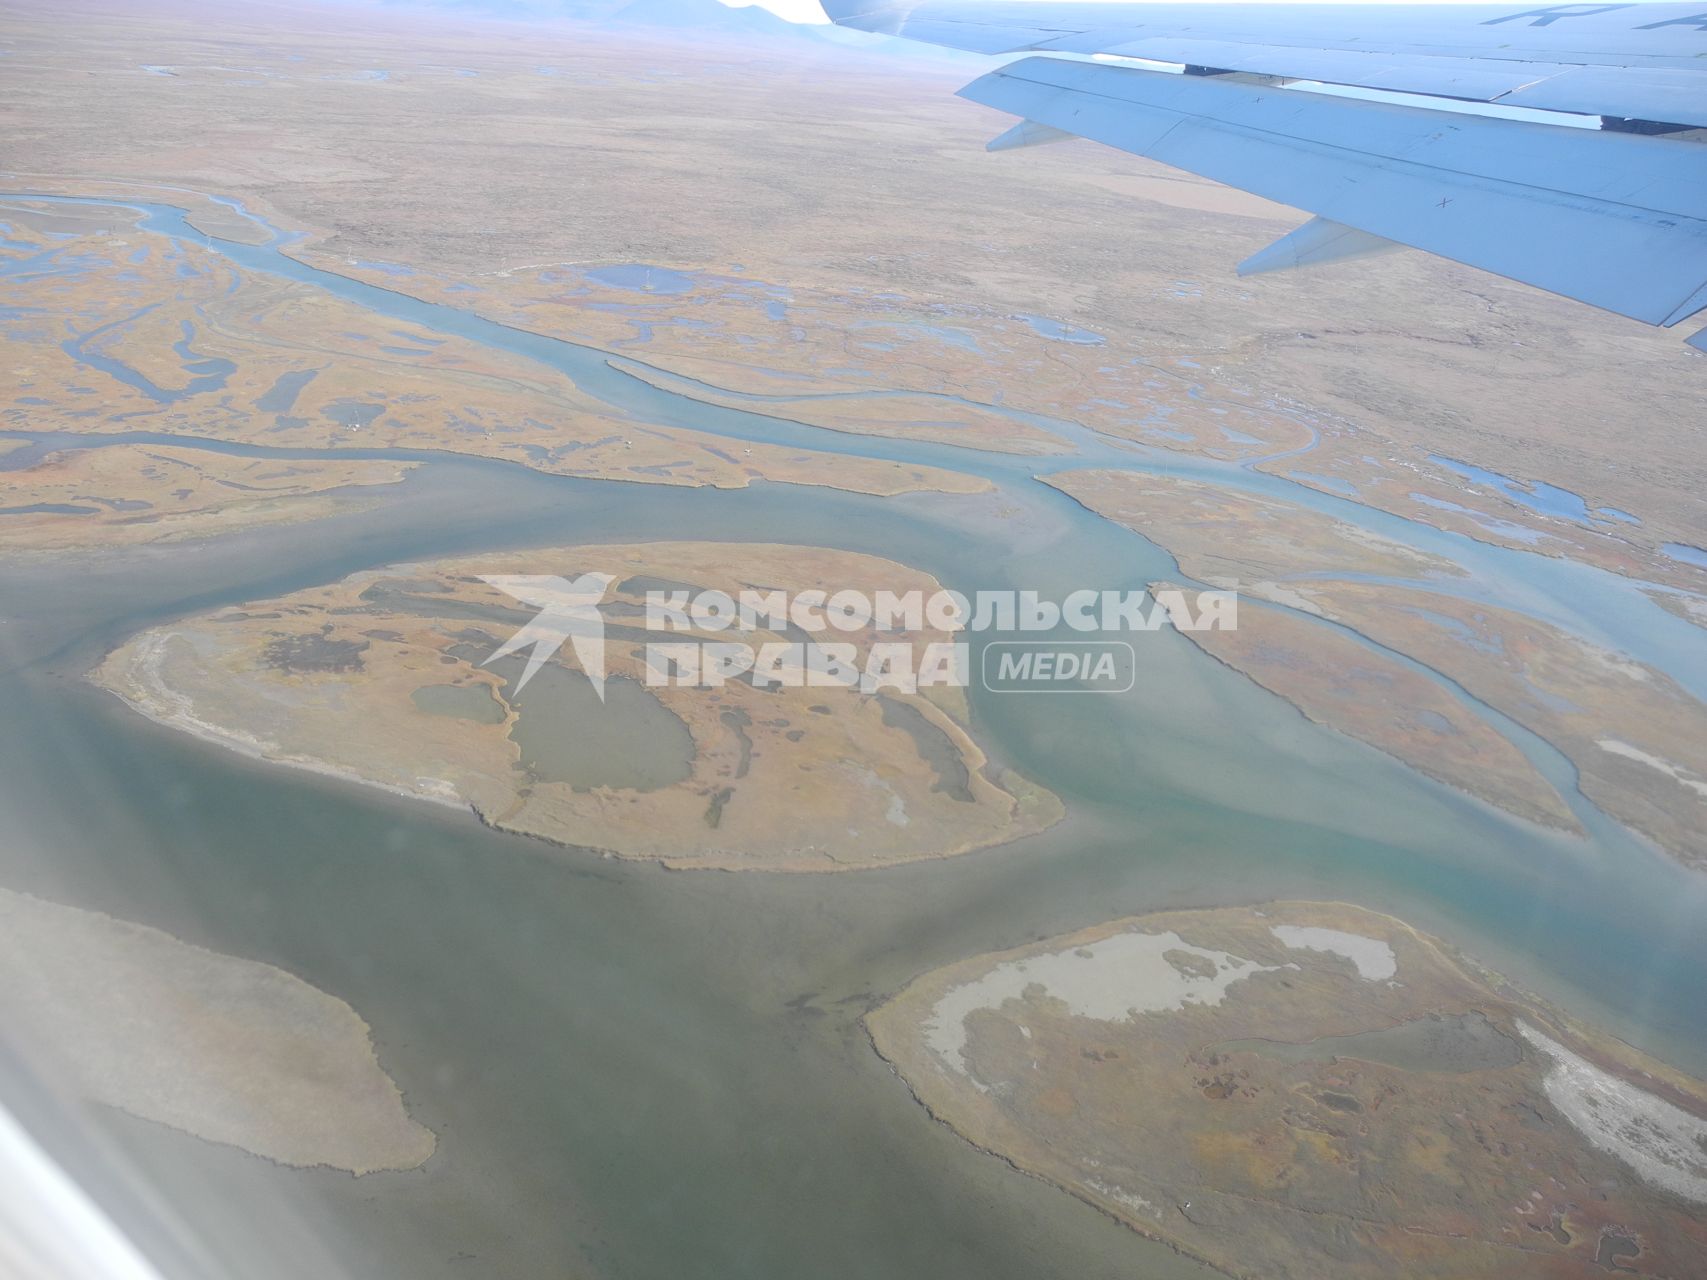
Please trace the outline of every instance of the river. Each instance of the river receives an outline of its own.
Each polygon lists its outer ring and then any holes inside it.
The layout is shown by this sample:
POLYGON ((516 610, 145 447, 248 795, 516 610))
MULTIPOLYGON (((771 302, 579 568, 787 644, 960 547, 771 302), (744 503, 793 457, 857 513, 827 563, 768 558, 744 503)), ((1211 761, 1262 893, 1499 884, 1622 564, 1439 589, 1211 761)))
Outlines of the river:
MULTIPOLYGON (((1464 564, 1470 578, 1447 589, 1512 605, 1626 650, 1707 692, 1698 631, 1659 609, 1628 581, 1586 566, 1489 546, 1237 466, 1129 446, 1045 419, 1077 452, 1044 460, 838 433, 700 403, 622 373, 605 355, 319 270, 288 256, 287 236, 253 247, 201 236, 170 206, 128 202, 148 232, 191 239, 251 270, 286 275, 392 317, 540 361, 634 417, 750 440, 929 464, 989 477, 994 495, 879 498, 774 483, 721 492, 563 478, 454 454, 366 451, 423 463, 369 509, 188 548, 146 548, 82 560, 0 562, 0 883, 157 926, 196 943, 276 964, 349 1001, 372 1026, 381 1060, 441 1146, 424 1170, 364 1177, 286 1169, 119 1115, 103 1118, 115 1141, 175 1199, 226 1275, 879 1277, 1188 1276, 1199 1269, 933 1125, 866 1042, 859 1015, 918 973, 947 961, 1151 908, 1297 897, 1355 900, 1437 933, 1570 1010, 1696 1073, 1706 1070, 1707 882, 1633 839, 1580 796, 1556 751, 1518 732, 1519 745, 1568 793, 1591 838, 1554 835, 1491 809, 1326 730, 1166 631, 1141 637, 1139 685, 1121 697, 973 695, 974 730, 990 753, 1061 794, 1071 818, 1042 837, 952 860, 829 877, 660 871, 495 833, 462 815, 238 758, 145 721, 80 678, 108 647, 142 626, 403 561, 543 544, 671 538, 808 542, 914 563, 955 588, 1133 588, 1180 572, 1166 554, 1031 478, 1070 465, 1131 467, 1285 497, 1464 564)), ((118 440, 23 433, 1 470, 56 444, 118 440)))

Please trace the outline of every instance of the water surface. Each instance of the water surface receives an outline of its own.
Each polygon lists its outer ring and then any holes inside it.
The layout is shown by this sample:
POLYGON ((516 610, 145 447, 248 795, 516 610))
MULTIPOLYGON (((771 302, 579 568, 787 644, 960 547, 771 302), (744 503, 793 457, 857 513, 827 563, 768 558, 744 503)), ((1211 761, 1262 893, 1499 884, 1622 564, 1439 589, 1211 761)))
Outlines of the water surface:
MULTIPOLYGON (((772 483, 733 493, 574 480, 427 450, 273 450, 150 432, 100 438, 22 432, 3 469, 69 443, 172 442, 244 456, 399 458, 422 464, 365 510, 185 548, 133 549, 82 562, 18 561, 0 565, 0 880, 12 887, 153 924, 196 943, 274 963, 348 1000, 372 1024, 378 1055, 442 1146, 423 1171, 365 1177, 287 1170, 117 1115, 96 1119, 176 1199, 228 1276, 359 1275, 534 1277, 544 1274, 784 1277, 1179 1277, 1198 1269, 934 1126, 868 1045, 858 1018, 924 969, 1146 910, 1294 897, 1344 899, 1401 916, 1623 1037, 1697 1071, 1706 1069, 1704 882, 1587 809, 1591 839, 1566 838, 1507 816, 1326 730, 1168 632, 1142 635, 1138 686, 1124 696, 971 696, 973 726, 991 756, 1060 793, 1073 816, 1037 839, 953 860, 834 877, 665 872, 489 831, 467 816, 247 760, 148 723, 79 678, 115 642, 171 618, 303 589, 377 566, 480 553, 501 573, 512 548, 657 539, 797 541, 877 554, 919 566, 957 589, 1132 589, 1179 572, 1168 555, 1030 479, 1032 472, 1091 462, 1211 481, 1293 500, 1456 560, 1472 573, 1442 589, 1532 610, 1707 687, 1697 630, 1657 608, 1636 585, 1584 566, 1474 542, 1246 469, 1119 446, 1059 423, 1077 454, 1039 460, 824 432, 647 386, 593 352, 313 269, 284 255, 278 235, 268 246, 212 245, 241 265, 311 283, 434 336, 457 335, 542 362, 635 418, 811 450, 925 462, 990 477, 994 495, 884 499, 772 483)), ((541 686, 575 709, 523 745, 536 767, 585 780, 593 767, 656 769, 674 759, 657 725, 626 743, 584 692, 541 686)), ((923 725, 910 724, 924 762, 950 790, 964 784, 923 725)), ((1573 785, 1557 754, 1503 725, 1552 779, 1573 785)), ((141 205, 147 230, 187 235, 175 209, 141 205)))

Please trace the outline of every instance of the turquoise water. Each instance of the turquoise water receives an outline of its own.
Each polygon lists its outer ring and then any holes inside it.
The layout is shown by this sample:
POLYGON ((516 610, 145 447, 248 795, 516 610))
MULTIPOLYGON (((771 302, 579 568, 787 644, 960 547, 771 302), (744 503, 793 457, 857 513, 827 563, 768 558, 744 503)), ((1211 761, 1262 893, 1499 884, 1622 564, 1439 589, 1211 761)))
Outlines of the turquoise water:
POLYGON ((1054 340, 1083 345, 1102 345, 1106 340, 1104 336, 1095 332, 1070 326, 1045 316, 1025 314, 1019 314, 1012 318, 1023 322, 1041 336, 1054 340))
MULTIPOLYGON (((543 362, 635 417, 815 450, 927 462, 990 477, 995 495, 877 498, 771 483, 731 493, 575 480, 430 451, 334 450, 329 456, 411 457, 424 465, 364 511, 185 549, 125 551, 64 571, 47 562, 0 564, 0 875, 6 885, 143 921, 202 944, 275 963, 348 1000, 371 1022, 381 1059, 442 1147, 424 1171, 362 1178, 284 1169, 119 1117, 100 1122, 180 1203, 232 1275, 300 1274, 301 1234, 333 1255, 315 1274, 976 1277, 1192 1275, 1195 1269, 1061 1194, 976 1152, 927 1120, 865 1041, 858 1016, 919 972, 957 958, 1152 908, 1290 897, 1339 897, 1404 916, 1613 1031, 1696 1070, 1707 1069, 1705 881, 1641 846, 1573 793, 1592 839, 1551 835, 1420 777, 1383 755, 1323 730, 1168 632, 1141 636, 1139 683, 1129 695, 973 698, 974 727, 992 755, 1061 793, 1073 817, 1041 838, 951 861, 831 877, 667 873, 498 834, 454 813, 246 761, 147 723, 78 678, 106 649, 140 626, 309 586, 377 565, 484 552, 501 573, 506 548, 635 539, 788 540, 866 551, 920 566, 959 590, 1132 588, 1179 571, 1157 548, 1030 479, 1034 472, 1089 462, 1181 475, 1286 497, 1460 561, 1472 576, 1443 589, 1523 607, 1654 661, 1698 691, 1707 686, 1697 631, 1656 607, 1633 585, 1593 569, 1475 543, 1248 470, 1120 447, 1059 422, 1076 455, 1038 460, 820 431, 650 388, 590 351, 312 269, 283 255, 277 238, 260 248, 212 242, 237 262, 325 288, 429 334, 462 336, 543 362)), ((13 467, 57 444, 175 439, 157 432, 98 438, 17 433, 13 467)), ((1482 707, 1567 790, 1569 762, 1482 707)), ((186 235, 176 210, 142 205, 148 230, 186 235)), ((181 442, 248 456, 325 456, 185 439, 181 442)))
POLYGON ((590 269, 584 274, 593 283, 623 290, 666 295, 679 295, 691 291, 695 286, 692 276, 671 269, 643 264, 620 264, 590 269))
POLYGON ((186 379, 182 388, 162 388, 142 374, 100 350, 97 343, 111 330, 139 319, 155 308, 148 306, 133 314, 100 326, 61 344, 61 349, 75 361, 136 389, 160 405, 171 405, 191 397, 221 389, 237 366, 222 358, 204 358, 193 350, 194 328, 189 322, 183 322, 183 338, 173 344, 173 351, 179 356, 186 379))
POLYGON ((1568 490, 1541 481, 1521 482, 1482 467, 1437 455, 1430 455, 1430 460, 1463 477, 1493 489, 1507 498, 1537 513, 1588 525, 1598 520, 1613 520, 1624 523, 1639 524, 1639 519, 1627 512, 1608 507, 1591 510, 1580 496, 1568 490))
MULTIPOLYGON (((983 405, 1068 437, 1074 453, 1044 459, 984 453, 953 445, 855 436, 705 403, 643 382, 611 362, 607 352, 509 327, 458 308, 434 304, 305 265, 285 253, 298 238, 275 231, 230 200, 219 201, 269 231, 269 243, 257 247, 208 237, 188 226, 180 209, 142 202, 30 196, 45 203, 117 206, 141 212, 140 228, 197 244, 254 271, 298 280, 429 332, 460 337, 536 361, 571 379, 582 391, 641 420, 814 451, 940 466, 1003 481, 1082 466, 1121 467, 1202 480, 1286 499, 1446 557, 1471 570, 1469 579, 1437 585, 1443 591, 1512 606, 1618 648, 1666 670, 1699 696, 1707 697, 1707 672, 1696 628, 1659 608, 1629 579, 1573 562, 1491 546, 1250 469, 1253 458, 1240 465, 1222 464, 1108 439, 1061 420, 983 405)), ((620 362, 647 369, 662 382, 676 377, 626 357, 620 362)), ((1042 496, 1077 510, 1068 498, 1042 496)))

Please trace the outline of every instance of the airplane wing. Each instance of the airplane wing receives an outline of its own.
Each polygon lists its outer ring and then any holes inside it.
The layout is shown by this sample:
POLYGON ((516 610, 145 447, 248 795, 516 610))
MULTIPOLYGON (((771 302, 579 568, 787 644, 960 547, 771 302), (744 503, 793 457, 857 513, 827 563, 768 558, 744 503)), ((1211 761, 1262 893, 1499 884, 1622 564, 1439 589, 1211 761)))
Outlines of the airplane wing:
MULTIPOLYGON (((1031 0, 823 0, 827 14, 841 25, 984 53, 1032 53, 968 84, 960 95, 1022 118, 989 146, 995 151, 1075 136, 1098 141, 1308 211, 1313 219, 1240 265, 1241 274, 1336 260, 1409 245, 1655 325, 1672 326, 1707 308, 1707 0, 1696 3, 1564 3, 1537 7, 1474 5, 1067 3, 1031 0), (1527 111, 1471 115, 1469 104, 1527 111)), ((1707 352, 1707 328, 1688 340, 1707 352)))

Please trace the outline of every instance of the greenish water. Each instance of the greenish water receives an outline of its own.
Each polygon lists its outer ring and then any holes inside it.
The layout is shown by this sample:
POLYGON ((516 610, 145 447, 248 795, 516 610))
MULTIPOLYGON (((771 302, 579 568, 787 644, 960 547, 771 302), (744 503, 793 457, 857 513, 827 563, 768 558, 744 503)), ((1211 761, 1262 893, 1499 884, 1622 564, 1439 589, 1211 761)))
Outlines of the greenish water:
POLYGON ((602 701, 585 675, 551 663, 541 667, 519 695, 513 688, 525 664, 520 658, 490 664, 508 679, 502 697, 518 711, 510 737, 520 747, 522 767, 540 781, 567 783, 580 790, 604 786, 650 792, 684 780, 691 774, 695 746, 686 725, 648 689, 632 679, 617 676, 606 680, 602 701))
POLYGON ((881 711, 885 724, 902 729, 910 735, 919 754, 935 775, 933 790, 941 791, 956 799, 971 802, 974 798, 970 785, 968 768, 957 747, 944 731, 929 721, 923 712, 910 704, 880 697, 881 711))
POLYGON ((416 708, 428 714, 440 715, 487 724, 502 723, 506 716, 505 708, 492 694, 491 690, 483 684, 460 685, 438 685, 424 686, 413 691, 410 697, 416 708))
POLYGON ((0 568, 0 799, 10 823, 0 866, 7 886, 145 921, 201 944, 275 963, 348 1000, 372 1023, 381 1059, 442 1147, 424 1171, 364 1177, 282 1169, 139 1122, 101 1117, 152 1177, 165 1182, 231 1275, 275 1275, 246 1243, 253 1232, 292 1259, 306 1231, 353 1274, 464 1275, 472 1253, 482 1275, 1020 1276, 1179 1276, 1194 1269, 1073 1200, 978 1153, 927 1119, 865 1041, 859 1015, 917 974, 951 960, 1147 909, 1292 897, 1347 899, 1400 914, 1617 1032, 1699 1069, 1704 1058, 1696 995, 1705 980, 1699 880, 1638 846, 1566 841, 1500 815, 1308 722, 1164 632, 1144 657, 1150 680, 1128 697, 979 698, 975 726, 995 757, 1060 791, 1074 817, 1039 839, 950 861, 831 877, 672 873, 548 848, 430 807, 249 762, 145 722, 77 677, 110 643, 159 619, 331 580, 363 567, 489 548, 501 572, 504 546, 653 537, 796 538, 894 554, 961 586, 1036 583, 1071 544, 1081 571, 1117 586, 1154 570, 1155 552, 1111 526, 1091 536, 1036 505, 992 521, 1015 496, 894 502, 773 487, 742 494, 642 490, 447 462, 408 480, 378 510, 211 545, 194 557, 147 550, 84 565, 72 578, 53 566, 0 568))
MULTIPOLYGON (((562 543, 672 539, 799 541, 882 555, 923 568, 957 589, 1130 589, 1179 572, 1167 555, 1028 479, 1030 463, 832 435, 659 399, 634 402, 634 412, 738 435, 963 467, 998 483, 992 496, 880 499, 772 484, 726 493, 569 480, 435 453, 367 510, 186 549, 138 550, 70 563, 0 559, 0 884, 162 927, 193 942, 276 964, 349 1001, 372 1025, 379 1056, 441 1148, 424 1170, 355 1179, 323 1170, 292 1171, 107 1112, 94 1119, 169 1196, 208 1251, 213 1276, 756 1277, 1175 1277, 1201 1273, 1078 1202, 981 1154, 930 1121, 867 1043, 859 1016, 923 970, 1146 909, 1298 898, 1344 899, 1397 914, 1623 1037, 1699 1072, 1707 1069, 1705 879, 1646 848, 1577 797, 1568 763, 1517 731, 1513 738, 1572 799, 1591 836, 1568 839, 1502 814, 1322 728, 1166 631, 1140 637, 1138 686, 1124 696, 972 696, 974 729, 996 764, 1019 769, 1064 797, 1070 820, 1033 840, 948 861, 833 877, 665 872, 510 837, 443 809, 248 761, 146 722, 80 678, 105 650, 141 626, 327 582, 364 568, 481 552, 501 574, 507 549, 562 543)), ((1607 575, 1460 540, 1317 494, 1308 503, 1465 562, 1477 590, 1626 646, 1696 688, 1707 686, 1696 632, 1607 575)), ((543 685, 585 713, 517 736, 536 766, 584 780, 595 767, 653 768, 670 756, 663 722, 625 746, 582 693, 543 685)), ((336 287, 343 297, 390 306, 416 324, 484 339, 488 330, 374 289, 336 287)), ((1297 497, 1298 487, 1226 468, 1212 478, 1297 497)), ((1120 454, 1121 463, 1187 474, 1196 465, 1120 454)), ((567 355, 565 363, 614 396, 631 392, 567 355)), ((927 763, 947 767, 912 725, 927 763)))

